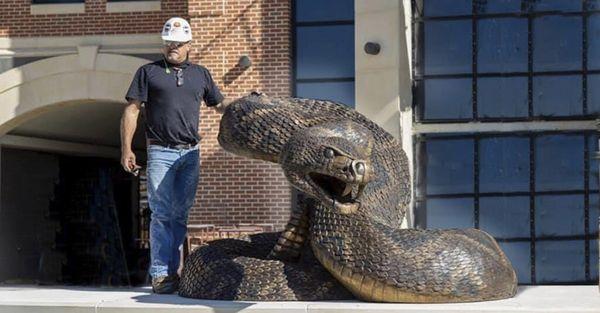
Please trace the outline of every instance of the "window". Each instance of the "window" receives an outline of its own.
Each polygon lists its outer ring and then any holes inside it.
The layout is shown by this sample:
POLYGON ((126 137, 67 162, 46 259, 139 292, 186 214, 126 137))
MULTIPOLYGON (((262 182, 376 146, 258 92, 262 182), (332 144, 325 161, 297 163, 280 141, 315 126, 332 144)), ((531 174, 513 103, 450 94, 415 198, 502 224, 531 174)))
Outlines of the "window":
POLYGON ((85 13, 85 0, 31 0, 30 13, 32 15, 64 14, 76 14, 85 13))
POLYGON ((416 107, 416 122, 427 123, 473 121, 519 121, 576 119, 582 120, 594 118, 598 112, 598 106, 592 85, 600 72, 600 6, 595 1, 584 1, 587 5, 583 7, 581 1, 533 0, 526 1, 508 0, 475 0, 471 1, 421 0, 414 3, 416 60, 415 79, 419 103, 416 107), (451 93, 448 97, 442 94, 451 93))
POLYGON ((597 163, 592 154, 597 150, 597 136, 591 132, 555 133, 474 134, 421 136, 417 144, 422 159, 418 178, 421 197, 418 219, 419 226, 426 228, 457 228, 474 227, 482 229, 496 237, 502 247, 509 246, 509 258, 516 248, 528 256, 513 256, 512 261, 519 274, 519 282, 524 283, 585 282, 597 279, 597 253, 594 253, 597 235, 598 200, 597 163), (568 250, 573 258, 564 260, 553 258, 565 252, 559 251, 561 247, 568 250), (524 250, 525 245, 531 248, 524 250))
POLYGON ((354 107, 354 0, 334 0, 328 1, 302 0, 294 2, 294 95, 298 97, 333 100, 354 107))
POLYGON ((86 1, 84 0, 31 0, 31 4, 54 4, 73 3, 83 3, 86 1))
POLYGON ((416 182, 416 225, 422 228, 455 228, 474 227, 487 231, 495 237, 516 268, 520 284, 598 283, 598 164, 593 155, 598 149, 598 136, 586 121, 594 121, 600 110, 600 5, 595 1, 543 0, 414 0, 413 4, 414 120, 416 126, 428 124, 444 130, 417 133, 415 138, 416 182), (570 129, 549 131, 542 125, 558 120, 576 123, 570 129), (511 131, 507 125, 521 125, 511 131))
POLYGON ((106 0, 106 13, 141 12, 161 11, 161 0, 106 0))

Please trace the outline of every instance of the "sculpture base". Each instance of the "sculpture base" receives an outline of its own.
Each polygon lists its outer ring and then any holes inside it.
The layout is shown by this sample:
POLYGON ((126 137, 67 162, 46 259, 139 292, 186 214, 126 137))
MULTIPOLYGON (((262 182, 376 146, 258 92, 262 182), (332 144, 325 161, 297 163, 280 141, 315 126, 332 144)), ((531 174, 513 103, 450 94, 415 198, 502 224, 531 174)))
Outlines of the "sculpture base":
POLYGON ((368 303, 356 301, 308 302, 244 302, 199 300, 183 298, 176 295, 156 295, 150 293, 150 288, 115 289, 60 286, 47 287, 31 286, 5 286, 0 286, 0 313, 9 312, 68 312, 72 313, 87 312, 109 312, 117 313, 138 312, 216 312, 267 313, 284 312, 407 312, 413 313, 422 312, 574 312, 596 312, 600 306, 600 297, 597 286, 521 286, 517 295, 513 298, 504 300, 473 303, 453 304, 390 304, 368 303))

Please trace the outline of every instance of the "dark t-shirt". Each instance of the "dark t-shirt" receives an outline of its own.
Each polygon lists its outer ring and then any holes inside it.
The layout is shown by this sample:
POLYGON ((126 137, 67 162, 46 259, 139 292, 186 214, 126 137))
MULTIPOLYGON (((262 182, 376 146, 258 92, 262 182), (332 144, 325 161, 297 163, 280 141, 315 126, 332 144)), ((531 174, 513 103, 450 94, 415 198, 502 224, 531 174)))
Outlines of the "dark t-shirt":
POLYGON ((176 70, 169 64, 169 74, 166 70, 166 63, 163 59, 155 62, 144 65, 138 69, 126 95, 127 100, 138 100, 145 103, 146 131, 146 137, 169 144, 197 144, 200 139, 198 132, 200 105, 202 99, 209 106, 215 106, 221 102, 223 97, 207 69, 201 66, 187 62, 179 66, 183 72, 183 85, 177 86, 176 70))

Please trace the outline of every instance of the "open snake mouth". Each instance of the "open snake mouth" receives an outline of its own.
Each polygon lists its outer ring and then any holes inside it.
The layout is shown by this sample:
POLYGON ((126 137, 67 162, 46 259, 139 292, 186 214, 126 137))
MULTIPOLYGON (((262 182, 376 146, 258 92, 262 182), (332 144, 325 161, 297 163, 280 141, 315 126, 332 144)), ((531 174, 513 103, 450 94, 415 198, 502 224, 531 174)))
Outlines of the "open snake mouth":
POLYGON ((325 197, 328 202, 343 213, 354 213, 360 206, 360 200, 366 184, 354 183, 347 182, 341 179, 329 175, 312 172, 308 176, 313 184, 320 191, 321 196, 325 197))

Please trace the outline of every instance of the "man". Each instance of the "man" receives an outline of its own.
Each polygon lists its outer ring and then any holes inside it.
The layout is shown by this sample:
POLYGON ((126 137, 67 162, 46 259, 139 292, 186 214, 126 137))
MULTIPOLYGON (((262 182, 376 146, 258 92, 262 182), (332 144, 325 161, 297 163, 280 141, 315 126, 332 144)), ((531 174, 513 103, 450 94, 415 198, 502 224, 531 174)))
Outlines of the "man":
POLYGON ((149 272, 152 278, 152 285, 154 293, 171 293, 177 290, 178 280, 177 271, 180 261, 179 247, 183 243, 186 232, 188 212, 194 202, 199 176, 199 108, 201 100, 221 113, 229 101, 225 101, 207 69, 188 61, 188 55, 191 48, 192 33, 189 23, 182 18, 174 17, 165 22, 162 32, 164 59, 144 65, 137 70, 126 96, 128 103, 124 110, 121 122, 121 163, 124 169, 136 175, 139 167, 131 147, 132 138, 137 126, 137 120, 141 107, 145 108, 147 148, 148 201, 151 211, 150 236, 151 262, 149 272))

